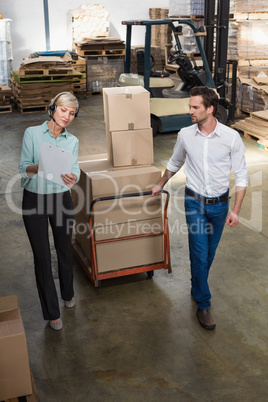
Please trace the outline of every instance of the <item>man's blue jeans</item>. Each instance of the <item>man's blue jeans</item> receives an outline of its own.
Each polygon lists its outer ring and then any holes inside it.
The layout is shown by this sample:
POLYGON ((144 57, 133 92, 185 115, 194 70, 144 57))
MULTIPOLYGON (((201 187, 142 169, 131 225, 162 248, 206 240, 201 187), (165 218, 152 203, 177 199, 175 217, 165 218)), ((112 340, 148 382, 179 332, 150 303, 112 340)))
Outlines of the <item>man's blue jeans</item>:
POLYGON ((209 309, 211 296, 208 284, 208 278, 209 270, 213 261, 222 233, 225 223, 229 208, 229 200, 211 205, 208 205, 203 202, 185 194, 185 211, 188 230, 189 252, 190 256, 191 268, 192 295, 197 304, 200 309, 209 309))

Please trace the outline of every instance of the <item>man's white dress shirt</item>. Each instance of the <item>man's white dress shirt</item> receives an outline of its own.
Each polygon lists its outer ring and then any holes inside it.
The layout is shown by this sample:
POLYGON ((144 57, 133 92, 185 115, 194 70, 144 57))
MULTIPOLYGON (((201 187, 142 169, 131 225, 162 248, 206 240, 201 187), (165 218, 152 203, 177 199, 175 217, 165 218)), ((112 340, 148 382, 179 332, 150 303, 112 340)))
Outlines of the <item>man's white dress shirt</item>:
POLYGON ((229 187, 229 177, 231 170, 235 174, 235 186, 247 187, 248 181, 248 172, 245 160, 245 147, 238 132, 218 122, 215 129, 210 135, 206 136, 199 130, 197 124, 184 128, 179 132, 172 156, 167 165, 167 169, 172 172, 177 172, 185 163, 184 172, 186 176, 186 186, 197 193, 206 197, 216 197, 225 193, 229 187))

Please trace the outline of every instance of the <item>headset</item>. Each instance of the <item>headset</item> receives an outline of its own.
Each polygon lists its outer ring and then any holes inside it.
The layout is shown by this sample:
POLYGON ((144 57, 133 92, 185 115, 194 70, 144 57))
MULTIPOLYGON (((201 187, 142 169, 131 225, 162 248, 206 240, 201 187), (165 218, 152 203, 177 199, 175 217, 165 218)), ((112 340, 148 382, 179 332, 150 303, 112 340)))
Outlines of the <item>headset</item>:
MULTIPOLYGON (((52 118, 54 121, 53 117, 54 112, 55 113, 57 107, 56 103, 60 96, 65 95, 63 94, 68 94, 68 92, 63 92, 56 96, 56 98, 54 100, 53 104, 49 106, 49 114, 52 118)), ((77 110, 75 114, 75 119, 78 115, 79 109, 79 103, 77 109, 77 110)))

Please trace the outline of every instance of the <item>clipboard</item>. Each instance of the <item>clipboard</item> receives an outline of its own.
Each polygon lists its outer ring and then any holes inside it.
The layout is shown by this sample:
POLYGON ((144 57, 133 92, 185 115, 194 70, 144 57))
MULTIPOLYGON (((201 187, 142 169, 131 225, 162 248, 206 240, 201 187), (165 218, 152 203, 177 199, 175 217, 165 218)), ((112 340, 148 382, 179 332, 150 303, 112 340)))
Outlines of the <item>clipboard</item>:
POLYGON ((72 163, 73 159, 73 155, 71 152, 57 146, 45 142, 41 142, 40 147, 39 163, 38 174, 39 176, 53 182, 61 185, 65 187, 68 187, 61 178, 61 174, 71 173, 72 163))

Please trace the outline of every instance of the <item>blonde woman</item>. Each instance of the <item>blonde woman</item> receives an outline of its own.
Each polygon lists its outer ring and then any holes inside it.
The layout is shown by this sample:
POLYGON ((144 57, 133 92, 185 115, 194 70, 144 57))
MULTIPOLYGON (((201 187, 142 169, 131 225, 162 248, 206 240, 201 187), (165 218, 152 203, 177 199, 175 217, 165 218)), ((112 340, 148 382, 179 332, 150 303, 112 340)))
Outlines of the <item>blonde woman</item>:
POLYGON ((61 296, 64 301, 65 306, 70 308, 75 306, 75 299, 73 285, 73 256, 71 243, 73 216, 73 205, 69 189, 79 180, 80 170, 77 162, 79 145, 78 139, 67 131, 68 125, 78 116, 79 104, 75 96, 67 91, 57 95, 51 102, 48 111, 50 119, 41 125, 27 128, 24 133, 19 170, 22 176, 21 183, 23 190, 22 212, 25 227, 33 252, 36 281, 44 319, 49 321, 50 327, 55 330, 61 330, 63 325, 60 316, 59 302, 52 273, 51 258, 48 231, 50 225, 52 230, 58 262, 58 270, 61 296), (50 144, 71 153, 71 171, 61 173, 62 185, 39 174, 39 165, 40 147, 42 143, 50 144))

